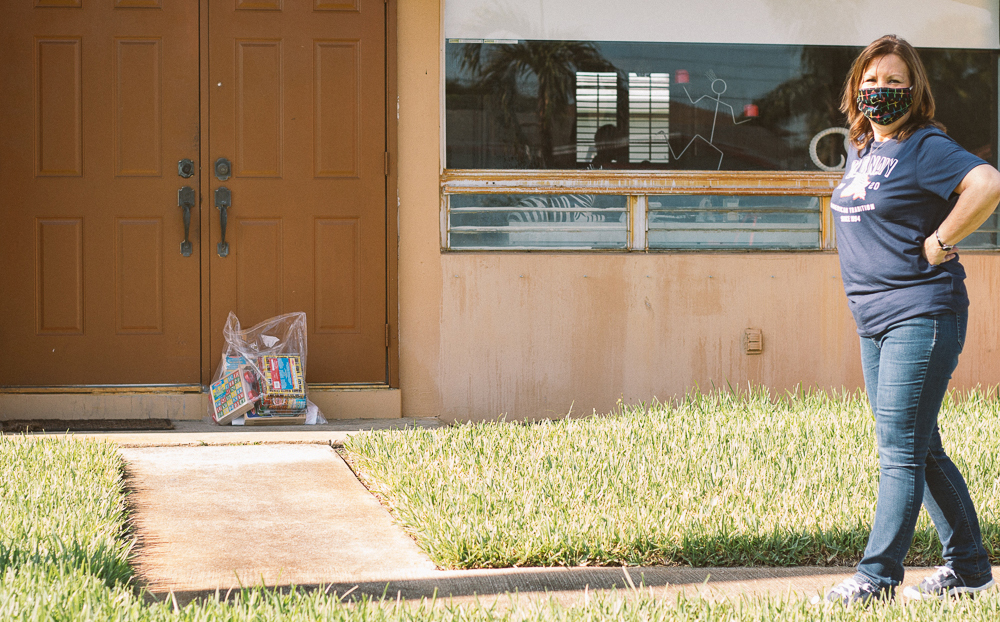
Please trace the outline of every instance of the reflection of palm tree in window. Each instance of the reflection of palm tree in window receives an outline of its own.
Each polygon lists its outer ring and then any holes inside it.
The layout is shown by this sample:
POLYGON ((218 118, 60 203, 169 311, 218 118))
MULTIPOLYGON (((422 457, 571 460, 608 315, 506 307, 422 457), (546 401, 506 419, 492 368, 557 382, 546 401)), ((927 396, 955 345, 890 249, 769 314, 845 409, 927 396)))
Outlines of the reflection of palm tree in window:
MULTIPOLYGON (((800 146, 802 163, 810 161, 806 148, 812 136, 827 128, 846 125, 844 115, 839 111, 840 95, 844 79, 858 50, 857 48, 803 47, 800 58, 801 74, 778 85, 755 102, 760 112, 758 122, 776 135, 788 137, 793 133, 789 128, 795 121, 804 122, 805 135, 799 140, 790 142, 800 146)), ((843 141, 833 137, 820 142, 818 146, 820 161, 836 164, 843 153, 843 141)))
POLYGON ((513 133, 518 149, 529 149, 529 143, 522 130, 516 116, 518 99, 522 96, 520 85, 525 79, 533 76, 538 85, 535 112, 538 121, 539 149, 537 154, 531 154, 529 166, 540 168, 553 167, 554 153, 554 122, 562 107, 567 106, 575 85, 576 71, 615 71, 614 67, 605 59, 592 43, 567 41, 523 41, 518 43, 489 46, 487 55, 483 53, 484 45, 475 43, 463 45, 459 57, 461 69, 471 73, 476 86, 484 92, 497 111, 500 124, 513 133))
POLYGON ((995 146, 996 133, 983 130, 996 121, 989 118, 996 114, 996 107, 987 103, 995 100, 997 93, 997 71, 990 55, 983 50, 935 50, 933 54, 920 50, 931 83, 937 108, 936 119, 945 124, 949 135, 969 151, 995 165, 997 161, 995 146))

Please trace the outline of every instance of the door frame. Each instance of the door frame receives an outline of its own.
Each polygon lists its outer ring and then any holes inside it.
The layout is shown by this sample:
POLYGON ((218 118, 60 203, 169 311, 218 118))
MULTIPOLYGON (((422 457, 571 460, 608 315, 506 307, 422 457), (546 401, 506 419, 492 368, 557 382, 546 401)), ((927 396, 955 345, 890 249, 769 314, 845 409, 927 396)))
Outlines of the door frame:
POLYGON ((387 309, 386 316, 388 325, 387 340, 387 378, 389 387, 400 389, 398 340, 399 330, 398 277, 398 259, 399 245, 398 216, 399 206, 398 195, 398 137, 397 131, 398 119, 397 63, 397 0, 385 0, 385 43, 386 127, 387 172, 386 179, 386 293, 387 309))
MULTIPOLYGON (((397 85, 397 0, 384 0, 385 53, 385 125, 387 174, 385 178, 386 221, 385 225, 386 245, 386 304, 385 315, 388 326, 386 360, 386 387, 399 389, 398 310, 398 203, 398 192, 397 159, 398 149, 397 126, 396 104, 398 96, 397 85)), ((216 364, 211 359, 210 273, 211 257, 214 247, 211 241, 212 224, 215 210, 211 200, 211 178, 209 104, 209 0, 199 0, 199 69, 200 143, 199 208, 198 214, 201 270, 200 297, 201 321, 201 381, 205 388, 211 383, 216 364)))

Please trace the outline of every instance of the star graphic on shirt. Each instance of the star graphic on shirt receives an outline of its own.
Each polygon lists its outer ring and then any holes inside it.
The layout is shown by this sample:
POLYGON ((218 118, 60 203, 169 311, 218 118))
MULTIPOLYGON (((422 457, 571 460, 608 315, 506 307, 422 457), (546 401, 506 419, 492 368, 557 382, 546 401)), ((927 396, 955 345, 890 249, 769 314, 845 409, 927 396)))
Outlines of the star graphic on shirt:
POLYGON ((869 179, 868 175, 857 175, 854 179, 841 193, 842 197, 850 195, 854 200, 865 199, 866 195, 866 189, 869 183, 869 179))

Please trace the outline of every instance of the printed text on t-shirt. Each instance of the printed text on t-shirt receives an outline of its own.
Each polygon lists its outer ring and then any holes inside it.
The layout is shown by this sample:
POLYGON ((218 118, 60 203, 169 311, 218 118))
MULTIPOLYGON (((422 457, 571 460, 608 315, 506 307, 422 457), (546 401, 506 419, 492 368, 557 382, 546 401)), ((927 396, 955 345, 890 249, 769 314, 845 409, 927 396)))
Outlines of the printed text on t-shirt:
POLYGON ((867 204, 856 206, 842 206, 835 203, 831 202, 831 209, 838 212, 843 213, 851 214, 868 211, 871 211, 875 209, 875 204, 867 204))
POLYGON ((853 162, 851 166, 851 170, 847 176, 850 177, 857 175, 866 175, 870 177, 877 176, 882 176, 888 178, 898 163, 898 159, 879 156, 867 155, 861 159, 853 162))

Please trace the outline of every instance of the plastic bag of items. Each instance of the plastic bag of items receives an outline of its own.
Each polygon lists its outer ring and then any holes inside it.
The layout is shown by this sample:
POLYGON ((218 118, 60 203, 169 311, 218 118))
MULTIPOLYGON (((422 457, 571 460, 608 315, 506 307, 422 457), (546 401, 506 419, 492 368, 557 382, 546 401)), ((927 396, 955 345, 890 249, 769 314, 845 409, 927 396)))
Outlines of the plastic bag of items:
POLYGON ((222 357, 211 386, 210 416, 218 425, 278 425, 327 423, 315 404, 308 400, 306 384, 307 333, 306 314, 301 312, 286 314, 271 318, 243 331, 236 315, 230 311, 223 333, 225 341, 222 357))

